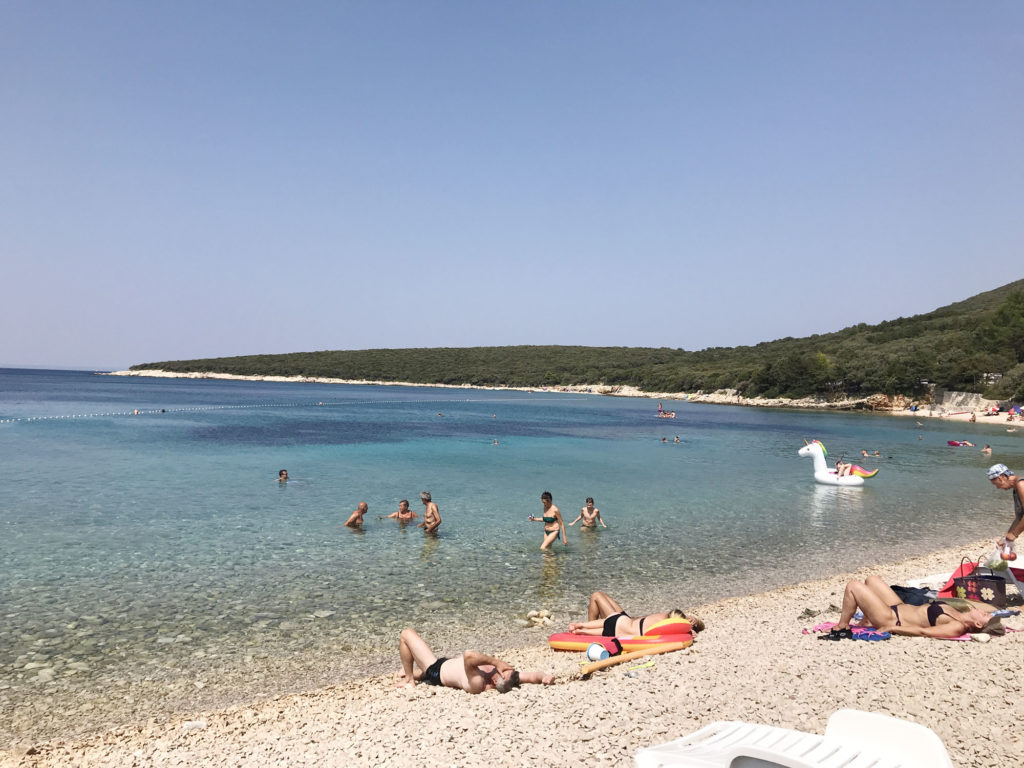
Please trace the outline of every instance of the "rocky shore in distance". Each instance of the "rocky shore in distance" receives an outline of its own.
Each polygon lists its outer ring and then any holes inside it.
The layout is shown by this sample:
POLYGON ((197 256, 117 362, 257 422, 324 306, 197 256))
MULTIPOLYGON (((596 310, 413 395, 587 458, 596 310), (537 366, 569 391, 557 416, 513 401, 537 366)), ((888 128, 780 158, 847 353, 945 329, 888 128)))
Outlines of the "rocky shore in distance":
POLYGON ((175 372, 156 369, 112 371, 101 375, 168 378, 210 379, 270 382, 425 387, 466 390, 474 389, 502 391, 555 392, 641 398, 665 401, 675 401, 744 406, 836 411, 862 411, 922 417, 936 417, 967 421, 971 414, 980 415, 986 407, 997 404, 970 393, 947 393, 960 396, 961 405, 956 405, 957 398, 949 405, 913 400, 902 395, 891 396, 879 394, 858 398, 829 399, 818 397, 792 398, 747 398, 729 388, 712 392, 648 392, 629 385, 572 385, 556 387, 477 386, 468 384, 436 384, 297 376, 253 375, 242 375, 208 372, 175 372))

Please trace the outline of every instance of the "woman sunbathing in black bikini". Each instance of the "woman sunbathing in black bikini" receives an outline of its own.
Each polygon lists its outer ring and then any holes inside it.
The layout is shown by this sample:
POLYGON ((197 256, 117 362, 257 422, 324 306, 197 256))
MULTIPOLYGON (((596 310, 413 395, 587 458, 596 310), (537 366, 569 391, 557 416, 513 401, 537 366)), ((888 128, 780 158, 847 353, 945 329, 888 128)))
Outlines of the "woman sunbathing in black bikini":
POLYGON ((637 618, 630 617, 615 600, 603 592, 597 591, 590 596, 588 608, 588 622, 569 623, 568 631, 573 633, 598 636, 615 637, 626 637, 643 635, 645 629, 668 618, 683 618, 690 622, 694 633, 704 630, 704 623, 695 616, 688 617, 680 609, 674 609, 666 613, 657 613, 637 618))
POLYGON ((876 576, 870 576, 863 582, 850 580, 845 589, 839 624, 819 639, 836 640, 853 638, 850 623, 858 607, 865 615, 859 626, 872 626, 878 630, 900 635, 944 638, 957 637, 966 633, 1004 634, 1005 630, 998 619, 981 609, 973 607, 966 613, 934 600, 926 605, 912 605, 904 603, 892 589, 876 576))

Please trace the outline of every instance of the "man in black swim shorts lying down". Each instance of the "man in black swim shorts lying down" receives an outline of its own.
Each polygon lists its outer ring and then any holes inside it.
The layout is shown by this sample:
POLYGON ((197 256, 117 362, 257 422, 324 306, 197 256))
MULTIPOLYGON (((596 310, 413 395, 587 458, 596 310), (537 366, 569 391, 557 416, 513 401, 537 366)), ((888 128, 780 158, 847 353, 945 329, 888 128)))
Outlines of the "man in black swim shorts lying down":
POLYGON ((505 661, 474 651, 466 651, 459 656, 451 658, 438 658, 414 629, 407 628, 400 633, 399 648, 402 665, 402 679, 398 686, 412 687, 419 681, 433 685, 442 685, 475 694, 491 689, 504 693, 524 683, 553 685, 554 675, 533 671, 518 671, 505 661))

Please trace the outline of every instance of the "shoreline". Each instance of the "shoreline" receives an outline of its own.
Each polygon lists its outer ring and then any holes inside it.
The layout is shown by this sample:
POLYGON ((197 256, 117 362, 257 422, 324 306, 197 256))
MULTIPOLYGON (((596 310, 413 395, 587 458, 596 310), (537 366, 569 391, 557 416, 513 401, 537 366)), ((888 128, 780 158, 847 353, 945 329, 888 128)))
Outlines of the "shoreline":
MULTIPOLYGON (((709 625, 690 649, 656 657, 652 666, 636 669, 630 678, 617 666, 579 680, 579 653, 553 653, 544 644, 512 649, 480 648, 524 667, 554 672, 559 678, 553 687, 529 686, 504 696, 491 691, 478 696, 421 685, 413 689, 396 689, 389 674, 224 709, 154 718, 79 737, 0 750, 0 766, 237 765, 447 766, 469 766, 565 764, 567 756, 597 765, 628 766, 639 748, 677 738, 716 720, 740 720, 821 733, 834 710, 847 707, 884 713, 921 723, 938 733, 956 766, 987 766, 1019 758, 1024 745, 1013 711, 1023 691, 1013 672, 1024 649, 1024 631, 983 642, 955 642, 899 637, 883 642, 822 642, 800 630, 836 617, 844 583, 853 575, 879 574, 892 584, 955 570, 963 553, 982 551, 992 543, 976 541, 929 554, 746 596, 724 599, 693 610, 709 625)), ((1024 628, 1022 616, 1007 621, 1009 627, 1024 628)), ((557 617, 551 632, 563 630, 564 617, 557 617)), ((457 654, 460 649, 436 648, 440 653, 457 654)))
MULTIPOLYGON (((972 417, 983 416, 983 410, 963 408, 951 412, 941 406, 928 405, 911 412, 912 401, 900 396, 891 399, 881 394, 828 402, 812 397, 795 399, 783 398, 747 398, 737 394, 732 390, 720 390, 713 392, 646 392, 629 385, 612 386, 604 385, 571 385, 560 387, 526 387, 404 382, 297 376, 245 375, 208 372, 176 372, 157 369, 113 371, 97 374, 109 376, 229 380, 255 382, 333 384, 361 386, 392 386, 491 391, 518 391, 536 393, 587 394, 722 405, 828 411, 859 411, 886 415, 941 419, 968 423, 972 417)), ((996 424, 1002 422, 1001 415, 978 423, 996 424)), ((978 399, 981 405, 995 402, 978 399)))

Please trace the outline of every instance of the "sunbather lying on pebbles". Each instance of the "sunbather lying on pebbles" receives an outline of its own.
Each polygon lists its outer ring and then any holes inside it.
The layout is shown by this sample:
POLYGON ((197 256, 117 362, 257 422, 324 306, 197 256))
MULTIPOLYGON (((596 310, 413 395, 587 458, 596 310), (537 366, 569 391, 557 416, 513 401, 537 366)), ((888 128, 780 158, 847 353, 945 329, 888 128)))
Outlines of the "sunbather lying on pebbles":
POLYGON ((402 679, 399 685, 411 687, 418 682, 460 689, 475 694, 494 688, 503 693, 526 683, 553 685, 553 675, 527 670, 520 672, 503 660, 475 651, 466 651, 461 655, 453 658, 437 657, 431 649, 415 630, 408 628, 400 633, 399 648, 402 665, 402 679))
POLYGON ((853 639, 850 621, 859 608, 865 617, 857 626, 870 626, 882 631, 900 635, 943 638, 958 637, 966 633, 1005 634, 1005 629, 998 618, 994 618, 986 611, 974 607, 964 613, 935 600, 925 605, 911 605, 904 603, 892 589, 876 576, 868 576, 864 582, 853 580, 848 583, 845 589, 839 624, 818 639, 829 640, 853 639))

